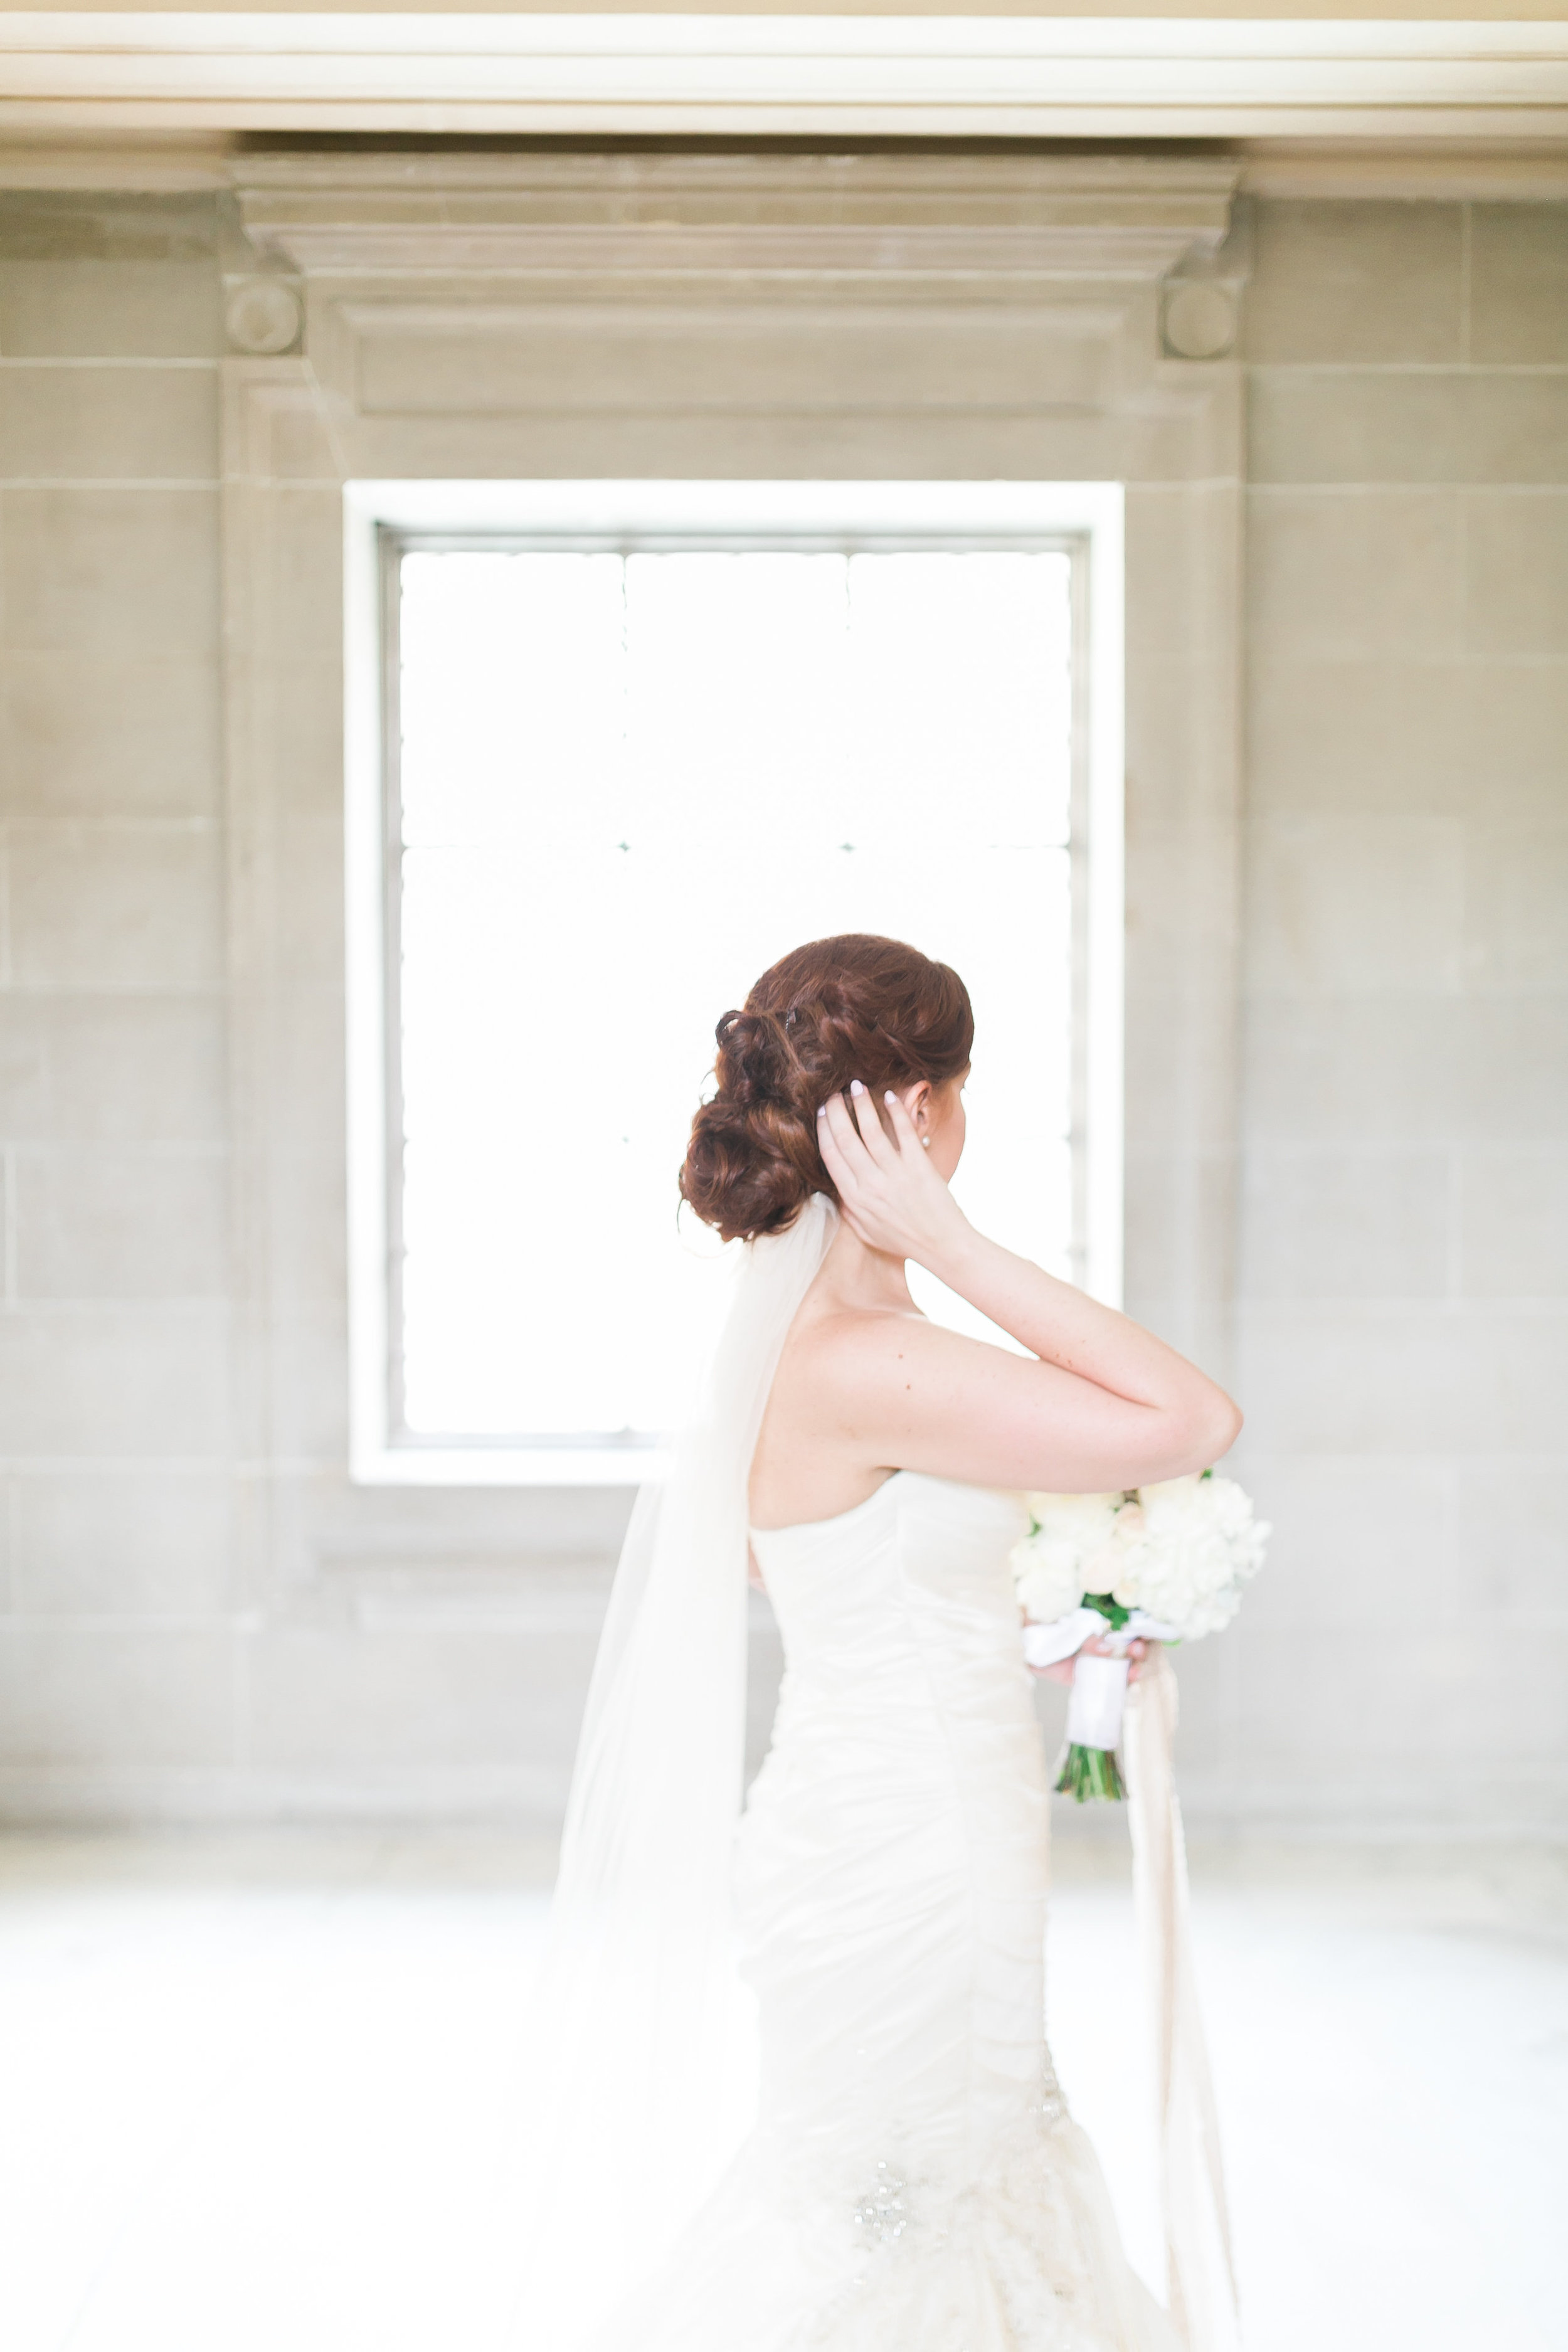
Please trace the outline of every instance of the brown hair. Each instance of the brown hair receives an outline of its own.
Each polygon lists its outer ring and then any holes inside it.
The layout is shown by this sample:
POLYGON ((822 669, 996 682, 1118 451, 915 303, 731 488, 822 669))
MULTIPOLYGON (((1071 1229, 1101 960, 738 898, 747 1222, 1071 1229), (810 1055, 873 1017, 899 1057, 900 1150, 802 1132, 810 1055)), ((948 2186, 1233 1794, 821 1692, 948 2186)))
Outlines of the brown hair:
POLYGON ((875 1095, 927 1081, 936 1087, 959 1077, 970 1061, 974 1025, 968 992, 957 973, 900 941, 871 935, 847 934, 808 943, 774 963, 752 988, 743 1009, 726 1012, 717 1024, 716 1091, 696 1114, 679 1186, 683 1199, 726 1240, 785 1231, 814 1191, 837 1197, 818 1150, 816 1116, 820 1104, 858 1077, 875 1095))

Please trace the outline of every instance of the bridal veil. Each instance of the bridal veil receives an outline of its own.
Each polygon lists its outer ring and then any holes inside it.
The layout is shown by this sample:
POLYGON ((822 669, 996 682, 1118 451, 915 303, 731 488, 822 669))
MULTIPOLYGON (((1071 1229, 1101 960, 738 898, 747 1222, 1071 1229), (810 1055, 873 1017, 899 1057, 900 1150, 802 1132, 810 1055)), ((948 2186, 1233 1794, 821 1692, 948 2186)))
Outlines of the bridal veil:
POLYGON ((525 2305, 520 2340, 533 2352, 569 2352, 694 2213, 749 2126, 745 2023, 734 1963, 730 1873, 742 1797, 746 1674, 748 1483, 761 1423, 784 1340, 837 1227, 837 1210, 817 1193, 786 1232, 743 1244, 727 1317, 691 1421, 677 1440, 668 1480, 640 1490, 624 1545, 592 1681, 569 1801, 545 1961, 533 2008, 541 2031, 530 2105, 525 2305))

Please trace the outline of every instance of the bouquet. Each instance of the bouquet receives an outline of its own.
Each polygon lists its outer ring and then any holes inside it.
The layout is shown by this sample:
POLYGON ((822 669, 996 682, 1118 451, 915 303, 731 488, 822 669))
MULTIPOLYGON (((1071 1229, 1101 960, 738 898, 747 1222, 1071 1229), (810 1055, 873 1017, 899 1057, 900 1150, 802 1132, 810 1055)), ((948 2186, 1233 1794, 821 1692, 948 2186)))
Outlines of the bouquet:
POLYGON ((1125 1795, 1114 1752, 1120 1740, 1128 1675, 1127 1648, 1136 1639, 1171 1643, 1198 1639, 1228 1624, 1240 1606, 1243 1585, 1260 1569, 1270 1528, 1255 1517, 1249 1498, 1235 1481, 1205 1472, 1119 1493, 1028 1496, 1032 1530, 1012 1551, 1012 1568, 1025 1618, 1025 1655, 1033 1666, 1075 1659, 1064 1753, 1056 1787, 1080 1802, 1125 1795), (1084 1643, 1098 1635, 1110 1643, 1111 1654, 1084 1654, 1084 1643))

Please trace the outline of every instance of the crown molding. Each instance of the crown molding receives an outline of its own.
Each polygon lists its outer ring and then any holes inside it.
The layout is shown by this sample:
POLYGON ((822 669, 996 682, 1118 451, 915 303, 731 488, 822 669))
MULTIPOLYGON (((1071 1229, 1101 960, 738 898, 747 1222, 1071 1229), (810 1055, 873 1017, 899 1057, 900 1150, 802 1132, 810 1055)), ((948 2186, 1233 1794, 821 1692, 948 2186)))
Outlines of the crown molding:
POLYGON ((1365 137, 1568 138, 1568 23, 1561 21, 859 15, 89 12, 34 10, 0 12, 0 131, 235 131, 454 134, 1182 138, 1365 137))
POLYGON ((1476 202, 1558 202, 1568 200, 1568 148, 1489 148, 1479 143, 1414 147, 1406 142, 1363 147, 1349 141, 1319 145, 1281 141, 1250 145, 1243 153, 1239 193, 1268 198, 1476 202))
POLYGON ((1213 256, 1226 235, 1240 165, 1227 159, 1000 156, 447 155, 237 157, 231 171, 247 231, 258 253, 311 277, 360 279, 438 273, 458 278, 637 271, 854 277, 952 276, 1151 278, 1163 276, 1189 255, 1213 256))

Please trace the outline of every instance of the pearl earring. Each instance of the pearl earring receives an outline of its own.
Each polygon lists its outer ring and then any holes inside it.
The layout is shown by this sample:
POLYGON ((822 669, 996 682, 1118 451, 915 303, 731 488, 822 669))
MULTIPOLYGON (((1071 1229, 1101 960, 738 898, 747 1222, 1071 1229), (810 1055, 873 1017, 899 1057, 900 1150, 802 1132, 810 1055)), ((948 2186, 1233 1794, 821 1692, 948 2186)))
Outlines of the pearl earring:
POLYGON ((930 1150, 931 1139, 928 1136, 922 1136, 921 1139, 923 1148, 930 1150))

